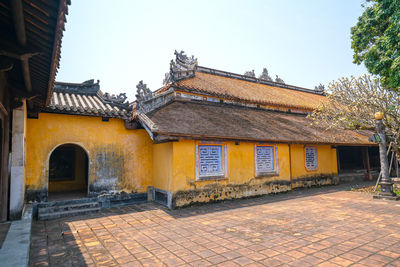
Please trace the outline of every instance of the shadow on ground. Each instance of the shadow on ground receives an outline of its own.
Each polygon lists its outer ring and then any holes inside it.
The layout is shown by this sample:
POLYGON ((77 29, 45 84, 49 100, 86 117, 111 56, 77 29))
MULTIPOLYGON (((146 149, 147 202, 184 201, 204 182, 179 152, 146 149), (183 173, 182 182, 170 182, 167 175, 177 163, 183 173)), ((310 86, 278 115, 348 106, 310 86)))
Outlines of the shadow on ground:
POLYGON ((354 188, 370 186, 375 183, 372 181, 331 186, 297 189, 290 192, 244 199, 231 200, 214 203, 193 206, 181 209, 173 210, 169 210, 162 206, 154 203, 148 203, 135 205, 116 207, 103 210, 99 213, 67 218, 63 218, 49 221, 35 221, 32 225, 32 237, 29 266, 86 266, 94 264, 90 255, 97 257, 96 264, 100 263, 105 266, 112 265, 112 262, 108 262, 106 257, 102 260, 102 254, 106 253, 104 247, 99 247, 95 239, 91 240, 92 236, 92 229, 96 229, 96 220, 117 215, 128 215, 134 213, 142 213, 149 217, 151 211, 158 211, 176 219, 217 212, 221 212, 259 205, 315 196, 315 195, 334 193, 340 191, 348 191, 354 188), (79 224, 89 220, 91 224, 90 228, 75 229, 71 228, 72 223, 79 224), (80 241, 74 237, 79 234, 80 240, 85 239, 85 249, 80 241))

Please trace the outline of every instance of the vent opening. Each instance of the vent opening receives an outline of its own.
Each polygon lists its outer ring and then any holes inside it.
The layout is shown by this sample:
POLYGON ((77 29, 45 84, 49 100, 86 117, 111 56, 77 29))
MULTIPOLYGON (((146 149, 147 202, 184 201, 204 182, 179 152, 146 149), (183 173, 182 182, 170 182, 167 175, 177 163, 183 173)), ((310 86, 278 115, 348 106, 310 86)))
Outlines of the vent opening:
POLYGON ((168 197, 167 193, 156 190, 155 191, 155 196, 154 200, 159 203, 164 205, 168 205, 168 197))

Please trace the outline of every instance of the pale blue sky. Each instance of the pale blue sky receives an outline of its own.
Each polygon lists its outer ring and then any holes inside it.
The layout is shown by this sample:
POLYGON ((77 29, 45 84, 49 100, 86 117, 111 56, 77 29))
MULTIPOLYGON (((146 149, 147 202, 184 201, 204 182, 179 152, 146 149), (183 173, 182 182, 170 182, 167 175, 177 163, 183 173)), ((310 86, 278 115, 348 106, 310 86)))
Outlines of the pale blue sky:
POLYGON ((63 40, 61 61, 57 80, 67 82, 82 82, 89 79, 99 79, 102 91, 113 93, 126 92, 130 101, 134 100, 137 82, 142 79, 153 90, 161 87, 164 74, 169 71, 169 61, 174 58, 174 49, 182 50, 198 58, 199 65, 242 74, 247 70, 254 69, 257 75, 266 67, 273 78, 277 74, 288 84, 311 88, 320 83, 327 85, 330 81, 345 76, 366 74, 365 67, 352 64, 350 29, 356 22, 363 10, 361 4, 364 0, 244 0, 213 0, 184 1, 172 0, 156 1, 150 0, 144 1, 120 0, 116 1, 96 0, 73 0, 70 8, 63 40))

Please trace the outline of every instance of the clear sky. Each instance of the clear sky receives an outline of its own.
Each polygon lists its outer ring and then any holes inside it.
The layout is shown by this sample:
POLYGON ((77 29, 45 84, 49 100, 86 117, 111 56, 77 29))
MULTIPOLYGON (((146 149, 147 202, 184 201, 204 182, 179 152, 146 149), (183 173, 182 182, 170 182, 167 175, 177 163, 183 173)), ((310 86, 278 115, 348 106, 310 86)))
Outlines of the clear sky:
POLYGON ((153 90, 161 87, 164 74, 169 71, 169 61, 174 58, 174 50, 183 50, 189 55, 193 55, 198 58, 199 65, 242 74, 246 71, 254 69, 258 76, 265 66, 273 78, 277 74, 288 84, 311 88, 320 83, 327 85, 331 81, 344 76, 359 75, 366 73, 364 66, 354 65, 352 61, 350 30, 364 9, 360 6, 365 0, 227 0, 159 0, 120 0, 116 1, 96 0, 72 0, 63 39, 60 67, 56 80, 66 82, 82 82, 89 79, 99 79, 102 91, 113 93, 126 92, 130 101, 134 100, 137 84, 141 79, 153 90))

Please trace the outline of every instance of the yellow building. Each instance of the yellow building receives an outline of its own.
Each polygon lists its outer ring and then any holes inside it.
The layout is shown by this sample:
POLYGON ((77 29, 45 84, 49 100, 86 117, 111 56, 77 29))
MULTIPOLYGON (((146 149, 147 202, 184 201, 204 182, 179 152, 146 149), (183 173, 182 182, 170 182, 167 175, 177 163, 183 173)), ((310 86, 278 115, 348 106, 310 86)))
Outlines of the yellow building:
POLYGON ((297 187, 333 184, 338 182, 337 148, 344 145, 371 146, 367 138, 368 132, 326 130, 316 126, 312 126, 306 116, 327 99, 322 91, 312 90, 198 66, 196 59, 188 57, 182 53, 175 52, 176 60, 171 63, 171 69, 163 87, 153 93, 141 83, 138 87, 137 104, 133 116, 146 129, 153 140, 153 199, 170 207, 186 206, 196 202, 205 202, 244 197, 287 191, 297 187))
MULTIPOLYGON (((124 96, 116 97, 101 93, 98 82, 90 81, 80 84, 56 83, 50 105, 36 118, 30 118, 27 122, 27 200, 46 200, 49 193, 80 190, 89 196, 110 195, 120 195, 124 191, 126 195, 147 194, 152 199, 171 208, 187 206, 194 203, 215 201, 289 191, 295 188, 338 183, 338 162, 355 151, 354 146, 361 151, 358 157, 364 159, 364 165, 359 168, 370 172, 368 156, 374 156, 363 147, 374 146, 367 139, 369 132, 327 130, 311 124, 306 116, 326 99, 323 91, 306 89, 272 81, 198 66, 197 60, 178 52, 162 88, 152 92, 141 81, 138 85, 137 100, 132 105, 126 104, 124 96), (339 149, 347 149, 345 155, 340 157, 339 149)), ((350 158, 343 163, 353 166, 350 158)))
POLYGON ((127 130, 126 123, 130 118, 132 108, 126 100, 125 95, 113 96, 101 93, 98 82, 91 80, 81 84, 63 83, 56 83, 49 106, 35 118, 27 118, 27 124, 26 143, 27 141, 26 174, 27 200, 46 200, 49 192, 69 192, 74 192, 74 196, 95 196, 103 194, 113 194, 121 192, 146 192, 147 186, 152 184, 152 142, 145 130, 127 130))

